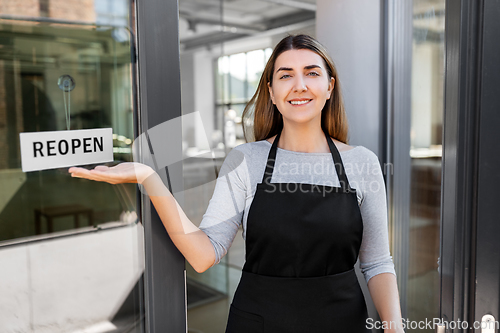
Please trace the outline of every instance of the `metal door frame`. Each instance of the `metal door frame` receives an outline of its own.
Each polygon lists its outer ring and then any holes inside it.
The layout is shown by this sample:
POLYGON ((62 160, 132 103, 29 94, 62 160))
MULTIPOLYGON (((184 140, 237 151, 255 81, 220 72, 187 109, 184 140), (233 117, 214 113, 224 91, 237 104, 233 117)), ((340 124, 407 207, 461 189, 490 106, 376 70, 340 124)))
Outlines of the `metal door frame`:
POLYGON ((411 79, 412 57, 413 27, 413 0, 385 0, 384 7, 386 40, 384 42, 386 74, 384 78, 385 88, 384 106, 387 111, 384 119, 385 137, 385 145, 382 150, 383 162, 393 166, 392 173, 386 176, 388 202, 389 237, 395 266, 403 319, 407 316, 407 287, 409 259, 409 234, 411 171, 411 159, 409 154, 411 143, 410 137, 411 121, 411 79))
MULTIPOLYGON (((181 116, 181 93, 178 24, 178 2, 173 0, 134 1, 135 7, 136 29, 137 83, 138 113, 136 121, 138 136, 158 125, 181 116)), ((185 259, 170 239, 156 211, 147 196, 140 194, 138 205, 144 226, 145 264, 144 281, 146 332, 151 333, 178 332, 187 332, 187 313, 185 259)), ((157 171, 170 190, 182 188, 182 162, 157 171)), ((179 128, 179 132, 172 141, 164 145, 169 154, 182 154, 182 136, 179 128)))
MULTIPOLYGON (((447 321, 467 320, 469 325, 481 320, 482 315, 490 313, 499 321, 500 265, 500 251, 497 244, 500 233, 500 226, 496 221, 498 214, 498 188, 500 181, 498 170, 500 159, 495 139, 500 127, 500 95, 498 91, 500 67, 498 60, 500 29, 500 2, 492 0, 457 1, 448 0, 446 4, 446 54, 443 162, 443 174, 441 244, 441 281, 440 304, 441 318, 447 321)), ((470 330, 459 328, 448 332, 465 332, 470 330)))

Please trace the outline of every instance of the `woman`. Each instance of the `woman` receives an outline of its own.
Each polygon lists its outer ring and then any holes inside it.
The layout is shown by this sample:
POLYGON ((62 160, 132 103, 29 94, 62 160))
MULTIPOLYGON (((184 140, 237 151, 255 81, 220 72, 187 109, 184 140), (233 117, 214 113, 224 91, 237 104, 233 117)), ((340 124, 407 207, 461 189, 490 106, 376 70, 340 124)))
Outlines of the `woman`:
POLYGON ((388 246, 386 205, 384 185, 377 157, 363 146, 352 147, 347 144, 347 123, 335 66, 323 47, 309 35, 287 36, 277 45, 266 66, 256 93, 245 110, 245 118, 253 111, 255 141, 238 146, 229 153, 222 168, 210 203, 199 229, 192 224, 153 170, 139 163, 124 163, 111 168, 101 166, 91 171, 79 168, 69 168, 73 176, 114 183, 137 182, 144 186, 157 210, 173 242, 197 271, 202 272, 219 262, 231 244, 241 223, 246 241, 246 259, 241 279, 233 299, 226 329, 226 333, 268 332, 367 332, 367 314, 365 302, 353 268, 358 256, 370 293, 381 318, 386 324, 385 332, 402 332, 399 299, 393 265, 388 246))

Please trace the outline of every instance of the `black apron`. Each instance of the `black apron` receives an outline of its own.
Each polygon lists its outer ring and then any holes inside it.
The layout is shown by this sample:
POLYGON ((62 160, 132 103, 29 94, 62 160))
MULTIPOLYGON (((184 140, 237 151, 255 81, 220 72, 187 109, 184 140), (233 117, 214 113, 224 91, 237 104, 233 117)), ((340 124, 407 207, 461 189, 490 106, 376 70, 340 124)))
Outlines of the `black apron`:
POLYGON ((246 261, 230 309, 226 333, 294 333, 317 332, 370 332, 366 327, 367 311, 365 301, 353 267, 357 259, 362 239, 363 225, 355 189, 350 187, 340 155, 330 136, 325 132, 341 187, 296 183, 271 183, 280 131, 277 135, 270 150, 262 183, 257 184, 255 195, 248 214, 246 236, 246 261))

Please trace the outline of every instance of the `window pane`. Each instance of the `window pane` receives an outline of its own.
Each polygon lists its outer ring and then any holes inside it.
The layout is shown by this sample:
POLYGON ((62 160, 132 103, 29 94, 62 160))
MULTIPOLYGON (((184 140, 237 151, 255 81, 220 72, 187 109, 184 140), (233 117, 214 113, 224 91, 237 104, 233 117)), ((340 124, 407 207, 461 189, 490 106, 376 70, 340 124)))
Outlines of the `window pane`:
MULTIPOLYGON (((183 159, 182 163, 183 189, 182 193, 175 193, 176 198, 189 219, 197 226, 201 223, 214 191, 217 175, 228 151, 225 142, 224 133, 225 127, 224 116, 231 99, 231 82, 235 80, 231 76, 230 65, 238 65, 234 58, 223 56, 223 45, 212 42, 208 50, 203 48, 188 50, 181 47, 180 57, 182 65, 181 72, 182 92, 181 90, 183 115, 182 119, 183 159), (186 115, 191 111, 193 115, 186 115)), ((224 332, 230 303, 230 289, 228 254, 222 258, 221 262, 200 274, 186 261, 187 315, 189 332, 224 332)), ((187 12, 199 11, 198 5, 189 7, 186 2, 180 2, 179 36, 181 45, 191 43, 193 34, 200 34, 204 28, 203 24, 186 21, 187 12), (191 29, 196 25, 196 33, 191 29)), ((210 7, 217 9, 212 14, 215 20, 222 22, 222 16, 218 17, 223 3, 218 1, 211 1, 210 7)), ((204 25, 212 30, 218 26, 204 25)), ((197 40, 205 40, 200 35, 197 40)))
POLYGON ((114 163, 131 160, 131 146, 134 136, 131 51, 130 33, 128 29, 128 0, 110 1, 87 1, 54 1, 42 0, 37 2, 7 1, 2 5, 3 14, 30 16, 34 21, 0 20, 0 210, 0 308, 8 310, 0 312, 1 332, 36 332, 48 330, 52 332, 109 331, 144 332, 141 276, 143 272, 142 225, 138 223, 136 211, 136 186, 132 184, 114 185, 71 177, 65 168, 27 172, 21 170, 19 133, 104 128, 113 128, 114 163), (68 93, 60 89, 59 78, 65 75, 71 77, 76 86, 68 93), (68 21, 64 24, 52 23, 54 19, 68 21))
POLYGON ((228 103, 230 100, 230 86, 229 59, 228 55, 223 57, 219 58, 218 64, 219 82, 217 86, 220 91, 221 92, 216 95, 221 97, 222 103, 228 103))
POLYGON ((230 99, 231 103, 235 103, 244 102, 246 99, 246 93, 245 89, 246 83, 246 56, 244 52, 239 54, 234 54, 229 57, 230 79, 230 99))
POLYGON ((106 183, 83 181, 70 177, 65 168, 24 173, 20 171, 21 165, 19 142, 19 132, 32 132, 67 130, 68 120, 71 130, 112 127, 114 135, 114 160, 118 161, 131 161, 131 145, 133 137, 132 94, 130 55, 130 44, 128 39, 116 41, 114 28, 105 28, 98 30, 83 28, 40 25, 30 26, 30 33, 17 34, 14 26, 22 26, 22 23, 9 24, 4 22, 0 27, 4 35, 3 44, 12 51, 0 62, 0 70, 4 79, 2 101, 5 108, 2 114, 8 126, 0 159, 0 169, 18 177, 19 182, 4 186, 8 194, 0 210, 0 221, 16 221, 16 223, 0 223, 0 240, 5 240, 98 225, 118 221, 123 212, 135 211, 135 186, 125 185, 117 187, 106 183), (76 88, 67 94, 58 88, 58 80, 61 75, 72 76, 76 88), (89 213, 75 213, 88 209, 89 213))
MULTIPOLYGON (((440 234, 441 162, 444 96, 444 16, 445 0, 415 0, 413 8, 413 30, 412 79, 411 158, 411 193, 410 214, 408 290, 408 318, 417 322, 426 318, 437 318, 439 314, 439 280, 438 265, 440 234)), ((423 332, 434 332, 431 330, 419 330, 423 332)))
POLYGON ((272 48, 269 48, 265 49, 265 63, 266 61, 266 64, 269 59, 272 53, 272 48))
POLYGON ((257 89, 262 72, 263 73, 265 65, 265 55, 264 50, 255 50, 257 51, 247 52, 247 74, 248 78, 247 95, 249 99, 254 95, 257 89))

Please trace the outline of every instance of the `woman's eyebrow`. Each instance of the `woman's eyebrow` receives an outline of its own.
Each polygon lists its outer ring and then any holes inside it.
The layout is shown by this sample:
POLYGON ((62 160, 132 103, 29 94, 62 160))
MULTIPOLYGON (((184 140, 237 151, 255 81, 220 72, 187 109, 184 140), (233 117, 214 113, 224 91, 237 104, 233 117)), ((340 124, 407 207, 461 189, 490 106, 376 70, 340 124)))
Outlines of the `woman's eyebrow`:
POLYGON ((280 67, 280 68, 276 70, 276 73, 280 71, 293 71, 293 69, 288 67, 280 67))
POLYGON ((321 66, 317 65, 307 65, 309 66, 305 66, 304 69, 309 69, 318 68, 322 69, 321 66))
MULTIPOLYGON (((276 70, 276 73, 280 71, 293 71, 293 69, 288 67, 281 67, 276 70)), ((321 66, 313 64, 314 65, 309 65, 304 67, 304 69, 309 70, 307 69, 320 68, 321 70, 321 66)))

